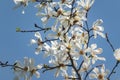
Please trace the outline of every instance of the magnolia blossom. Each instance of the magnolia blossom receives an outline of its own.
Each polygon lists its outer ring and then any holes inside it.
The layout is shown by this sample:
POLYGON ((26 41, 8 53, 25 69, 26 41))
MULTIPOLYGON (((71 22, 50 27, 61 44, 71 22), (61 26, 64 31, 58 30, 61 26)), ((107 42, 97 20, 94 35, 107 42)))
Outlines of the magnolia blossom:
POLYGON ((91 65, 90 59, 86 56, 84 56, 85 59, 83 63, 79 72, 82 72, 80 73, 85 72, 90 69, 91 65))
POLYGON ((29 69, 30 73, 29 78, 30 80, 33 75, 34 75, 38 78, 40 78, 40 73, 37 71, 42 68, 42 65, 38 64, 40 65, 34 66, 34 60, 35 59, 31 58, 29 60, 29 69))
POLYGON ((52 28, 53 32, 54 32, 56 33, 51 33, 47 35, 49 36, 47 37, 57 39, 64 40, 65 36, 64 35, 65 31, 61 25, 59 28, 55 28, 58 26, 54 25, 56 26, 52 26, 52 28))
POLYGON ((15 75, 16 75, 14 79, 15 80, 19 80, 21 78, 25 78, 23 79, 28 80, 27 73, 29 71, 28 62, 29 64, 28 58, 25 57, 24 59, 24 63, 22 65, 20 61, 16 61, 15 64, 16 62, 15 66, 18 66, 14 68, 15 75))
POLYGON ((14 79, 15 80, 19 80, 20 78, 24 78, 26 80, 31 80, 31 77, 35 74, 38 79, 40 77, 40 73, 36 70, 38 70, 42 68, 42 65, 40 65, 34 66, 34 60, 32 58, 24 57, 24 64, 21 64, 20 61, 16 61, 15 68, 14 66, 14 71, 16 75, 14 79))
POLYGON ((97 44, 91 44, 91 47, 88 47, 87 51, 90 52, 91 58, 92 58, 92 62, 94 65, 95 61, 100 60, 105 60, 105 58, 103 57, 98 57, 97 55, 102 53, 102 48, 97 48, 97 44))
POLYGON ((104 29, 102 26, 99 26, 103 23, 102 19, 99 19, 94 22, 92 28, 93 26, 93 30, 94 38, 97 38, 97 35, 99 35, 104 38, 105 38, 105 34, 103 33, 104 29))
POLYGON ((63 71, 64 73, 67 69, 67 66, 65 65, 69 64, 69 60, 67 60, 67 55, 62 52, 63 53, 58 53, 55 55, 54 55, 53 59, 52 57, 50 61, 49 59, 49 63, 52 64, 54 64, 52 65, 57 67, 56 70, 57 68, 55 75, 55 77, 58 77, 61 72, 61 75, 63 71))
POLYGON ((35 54, 37 54, 37 56, 42 49, 44 42, 42 42, 42 38, 40 33, 38 31, 37 33, 36 31, 35 36, 37 39, 38 40, 32 39, 31 39, 30 43, 33 44, 37 44, 38 46, 36 49, 35 54))
POLYGON ((98 69, 100 68, 95 68, 93 69, 93 73, 89 74, 90 79, 92 79, 96 78, 98 80, 107 80, 106 75, 108 74, 108 70, 105 70, 105 66, 103 64, 100 70, 98 69))
POLYGON ((79 5, 85 9, 86 11, 90 9, 93 4, 95 0, 81 0, 77 2, 78 4, 79 5))
POLYGON ((120 48, 118 49, 116 49, 114 53, 114 56, 116 60, 120 61, 120 48))

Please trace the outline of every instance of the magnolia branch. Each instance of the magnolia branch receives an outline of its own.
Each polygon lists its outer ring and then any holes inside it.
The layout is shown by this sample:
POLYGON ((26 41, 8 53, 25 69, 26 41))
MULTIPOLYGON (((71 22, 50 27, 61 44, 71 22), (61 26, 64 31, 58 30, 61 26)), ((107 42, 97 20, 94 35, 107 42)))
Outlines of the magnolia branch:
POLYGON ((57 69, 61 67, 66 67, 64 66, 70 67, 73 65, 68 65, 60 64, 57 66, 52 67, 45 64, 44 65, 42 69, 44 69, 43 72, 43 73, 50 70, 57 69))
POLYGON ((110 80, 111 75, 114 73, 115 73, 115 69, 117 68, 119 63, 120 63, 118 60, 115 65, 108 76, 107 79, 110 80))
POLYGON ((81 78, 81 76, 78 71, 76 67, 75 66, 74 62, 69 52, 67 53, 70 58, 71 64, 77 75, 79 80, 83 80, 81 78))
POLYGON ((115 50, 113 46, 108 37, 108 34, 106 32, 106 39, 108 43, 112 49, 113 53, 115 50))
POLYGON ((8 61, 4 63, 0 61, 0 66, 3 67, 12 67, 12 69, 14 69, 18 68, 22 70, 25 69, 18 66, 16 66, 16 63, 12 65, 13 64, 8 64, 8 61))
POLYGON ((33 25, 35 26, 34 27, 39 29, 37 30, 21 30, 20 28, 16 28, 16 32, 34 32, 45 31, 45 32, 49 30, 51 30, 51 28, 43 28, 39 26, 36 24, 33 25))

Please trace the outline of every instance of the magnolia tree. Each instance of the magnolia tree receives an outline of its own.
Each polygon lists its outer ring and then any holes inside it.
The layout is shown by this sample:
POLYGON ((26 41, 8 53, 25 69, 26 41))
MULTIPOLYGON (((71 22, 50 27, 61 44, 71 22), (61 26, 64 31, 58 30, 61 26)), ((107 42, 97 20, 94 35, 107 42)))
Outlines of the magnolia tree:
MULTIPOLYGON (((35 8, 39 9, 35 16, 40 16, 42 21, 44 25, 48 24, 52 24, 51 25, 50 27, 45 26, 43 27, 36 24, 34 26, 39 30, 29 30, 31 31, 23 30, 19 29, 21 28, 16 28, 17 33, 18 32, 35 32, 34 37, 35 35, 35 39, 31 39, 30 42, 32 44, 37 44, 37 48, 35 50, 35 55, 37 55, 41 56, 40 52, 41 53, 43 53, 45 57, 49 57, 48 64, 41 63, 36 66, 35 64, 34 66, 34 59, 32 58, 24 57, 24 62, 17 61, 16 60, 14 64, 10 64, 7 62, 3 63, 5 62, 0 61, 0 66, 3 67, 12 67, 13 71, 15 72, 15 76, 14 80, 19 80, 24 77, 24 80, 32 80, 32 76, 34 75, 38 78, 40 78, 40 72, 46 72, 54 69, 56 80, 58 76, 62 76, 64 80, 88 80, 92 79, 103 80, 111 80, 111 77, 120 62, 120 49, 115 49, 109 39, 107 34, 102 31, 104 31, 104 27, 100 25, 102 25, 103 21, 102 19, 98 19, 95 21, 93 23, 90 27, 88 24, 88 18, 87 20, 88 13, 93 4, 95 0, 14 0, 15 5, 16 4, 15 8, 17 8, 21 6, 24 8, 29 5, 31 3, 37 3, 39 4, 35 4, 35 8), (105 57, 100 57, 100 53, 101 55, 103 51, 103 49, 98 47, 96 43, 91 42, 91 39, 95 39, 99 36, 107 41, 111 48, 113 52, 113 56, 115 57, 116 61, 115 65, 112 66, 114 67, 110 70, 106 70, 104 62, 106 59, 105 57), (97 64, 96 61, 103 61, 102 64, 97 64)), ((22 14, 26 13, 25 12, 23 8, 22 14)))

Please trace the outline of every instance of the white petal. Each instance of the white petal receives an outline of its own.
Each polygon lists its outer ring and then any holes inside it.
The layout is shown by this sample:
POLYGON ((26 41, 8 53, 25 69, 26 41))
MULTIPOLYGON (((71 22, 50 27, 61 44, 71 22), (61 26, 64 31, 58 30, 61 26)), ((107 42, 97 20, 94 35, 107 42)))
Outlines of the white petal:
POLYGON ((37 78, 40 78, 40 74, 37 70, 35 73, 35 74, 37 78))
POLYGON ((93 24, 94 26, 98 26, 102 24, 103 22, 103 20, 101 19, 96 20, 93 24))
POLYGON ((89 76, 91 80, 92 79, 96 78, 98 77, 94 74, 92 72, 89 76))
POLYGON ((104 31, 104 27, 100 26, 97 26, 97 30, 100 31, 104 31))
POLYGON ((48 19, 47 17, 42 17, 41 20, 43 23, 46 23, 48 19))
POLYGON ((116 60, 120 61, 120 48, 118 49, 116 49, 114 53, 114 56, 116 60))
POLYGON ((93 71, 94 72, 97 74, 99 73, 99 69, 98 68, 94 68, 93 71))
POLYGON ((106 38, 105 34, 101 32, 96 31, 97 34, 104 38, 106 38))
POLYGON ((92 60, 92 64, 95 64, 96 59, 94 57, 92 60))
POLYGON ((105 61, 106 59, 103 57, 98 57, 97 59, 105 61))
POLYGON ((35 32, 35 37, 40 38, 41 38, 41 36, 39 32, 35 32))
POLYGON ((29 61, 31 66, 34 66, 34 62, 35 62, 33 58, 30 58, 29 61))
POLYGON ((24 1, 22 0, 14 0, 14 1, 15 4, 19 4, 24 1))
POLYGON ((24 64, 26 67, 27 65, 28 67, 29 61, 28 57, 24 57, 24 64))
POLYGON ((25 12, 26 11, 22 10, 22 14, 25 14, 25 12))
POLYGON ((95 0, 91 0, 90 6, 92 6, 95 0))
POLYGON ((97 44, 92 44, 91 47, 93 49, 97 48, 97 44))
POLYGON ((36 44, 38 42, 34 39, 31 39, 30 42, 32 44, 36 44))
POLYGON ((41 66, 40 64, 36 66, 38 68, 36 69, 41 69, 42 68, 42 64, 41 66))
POLYGON ((55 74, 55 77, 58 77, 60 72, 60 70, 58 68, 55 74))
POLYGON ((102 73, 106 72, 105 71, 105 65, 102 65, 101 72, 102 73))
POLYGON ((101 54, 103 52, 102 48, 99 48, 93 51, 95 52, 93 53, 97 54, 101 54))

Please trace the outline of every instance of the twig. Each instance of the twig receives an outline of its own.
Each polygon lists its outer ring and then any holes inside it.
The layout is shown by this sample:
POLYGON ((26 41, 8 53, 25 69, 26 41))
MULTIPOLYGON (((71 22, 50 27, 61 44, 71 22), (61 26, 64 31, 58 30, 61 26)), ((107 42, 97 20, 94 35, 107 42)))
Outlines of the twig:
POLYGON ((78 71, 81 69, 82 65, 84 62, 84 60, 83 60, 80 65, 78 69, 78 71))
POLYGON ((110 73, 107 78, 109 80, 110 80, 111 75, 116 72, 115 71, 115 70, 120 62, 118 60, 110 73))
POLYGON ((79 80, 83 80, 81 78, 81 76, 78 71, 74 64, 73 60, 70 54, 70 52, 68 52, 68 56, 70 57, 71 64, 77 75, 79 80))
MULTIPOLYGON (((51 67, 47 65, 44 65, 43 68, 45 70, 42 71, 43 73, 47 71, 52 70, 58 68, 63 67, 63 65, 59 65, 57 66, 51 67)), ((71 67, 73 65, 64 65, 64 67, 67 66, 71 67)))
POLYGON ((7 61, 4 63, 0 61, 0 66, 3 67, 12 67, 13 69, 18 68, 22 70, 24 69, 18 66, 16 66, 16 63, 12 65, 7 63, 9 62, 7 61))
POLYGON ((108 34, 106 32, 106 39, 108 43, 112 49, 113 53, 115 50, 113 46, 108 37, 108 34))

